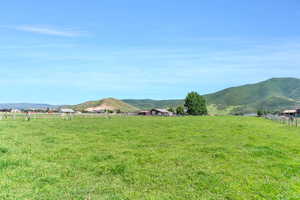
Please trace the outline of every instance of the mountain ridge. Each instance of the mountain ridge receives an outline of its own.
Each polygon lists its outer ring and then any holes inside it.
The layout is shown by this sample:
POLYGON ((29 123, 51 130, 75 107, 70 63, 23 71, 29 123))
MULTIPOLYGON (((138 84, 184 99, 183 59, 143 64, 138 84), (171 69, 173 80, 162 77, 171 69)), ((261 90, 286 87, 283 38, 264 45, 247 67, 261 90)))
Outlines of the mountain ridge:
MULTIPOLYGON (((237 114, 255 112, 260 109, 264 110, 275 111, 300 107, 300 78, 284 78, 273 78, 263 81, 251 84, 246 84, 239 86, 232 87, 221 90, 214 93, 203 95, 206 99, 210 113, 215 114, 237 114)), ((130 112, 138 110, 157 108, 161 108, 176 107, 184 104, 184 99, 155 100, 149 99, 126 99, 120 100, 112 98, 100 99, 102 100, 90 101, 75 105, 64 106, 45 104, 21 103, 8 103, 0 104, 0 109, 14 109, 47 108, 70 107, 79 110, 83 110, 87 108, 99 106, 104 103, 109 108, 110 106, 117 110, 121 110, 123 112, 130 112)))
POLYGON ((209 105, 215 105, 225 107, 232 106, 237 107, 231 111, 233 113, 237 113, 254 112, 259 109, 263 110, 278 111, 284 109, 292 108, 296 107, 300 105, 300 79, 296 78, 273 78, 260 82, 252 84, 248 84, 240 86, 228 88, 205 96, 209 105))
MULTIPOLYGON (((213 114, 217 114, 218 112, 222 112, 226 109, 228 114, 238 114, 242 113, 255 112, 259 109, 274 111, 278 111, 284 109, 292 108, 300 106, 300 79, 294 78, 285 77, 283 78, 273 78, 263 81, 257 83, 249 84, 227 88, 210 94, 202 95, 206 98, 209 110, 214 110, 213 114)), ((184 100, 147 100, 146 104, 142 105, 145 100, 140 100, 125 99, 124 101, 132 105, 137 106, 141 108, 148 108, 150 104, 156 107, 176 107, 184 104, 184 100), (160 103, 164 101, 164 104, 160 103)))

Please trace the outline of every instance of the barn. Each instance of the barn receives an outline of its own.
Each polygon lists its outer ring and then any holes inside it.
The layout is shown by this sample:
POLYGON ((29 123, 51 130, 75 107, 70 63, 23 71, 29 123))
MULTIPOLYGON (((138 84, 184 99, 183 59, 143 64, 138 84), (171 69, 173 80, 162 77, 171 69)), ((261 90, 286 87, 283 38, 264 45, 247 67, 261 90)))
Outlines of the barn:
POLYGON ((173 114, 173 113, 165 109, 153 109, 149 112, 151 112, 151 115, 162 116, 172 116, 173 114))

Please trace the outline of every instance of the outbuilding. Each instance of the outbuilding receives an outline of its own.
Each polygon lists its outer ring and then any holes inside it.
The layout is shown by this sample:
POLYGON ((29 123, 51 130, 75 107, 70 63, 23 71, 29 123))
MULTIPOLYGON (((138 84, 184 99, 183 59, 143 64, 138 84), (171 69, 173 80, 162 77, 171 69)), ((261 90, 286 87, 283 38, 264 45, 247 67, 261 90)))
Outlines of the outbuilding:
POLYGON ((149 112, 151 112, 151 115, 162 116, 173 116, 173 113, 165 109, 153 109, 149 112))

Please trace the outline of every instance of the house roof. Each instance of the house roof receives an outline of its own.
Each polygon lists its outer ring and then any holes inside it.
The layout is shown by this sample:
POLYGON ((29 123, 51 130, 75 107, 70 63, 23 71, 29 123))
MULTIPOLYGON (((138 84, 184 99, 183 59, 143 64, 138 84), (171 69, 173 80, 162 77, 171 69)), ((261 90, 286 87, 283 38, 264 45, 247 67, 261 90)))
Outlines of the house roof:
POLYGON ((157 111, 163 113, 170 113, 168 110, 164 109, 153 109, 151 110, 157 111))
POLYGON ((283 113, 285 114, 292 113, 296 113, 298 111, 296 110, 284 110, 283 113))

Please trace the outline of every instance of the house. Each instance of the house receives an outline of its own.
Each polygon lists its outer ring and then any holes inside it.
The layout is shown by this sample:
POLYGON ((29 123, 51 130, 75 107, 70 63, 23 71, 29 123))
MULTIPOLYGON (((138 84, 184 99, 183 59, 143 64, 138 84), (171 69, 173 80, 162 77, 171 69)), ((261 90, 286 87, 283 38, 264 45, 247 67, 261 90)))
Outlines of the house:
POLYGON ((281 115, 289 117, 300 117, 300 109, 294 109, 292 110, 284 110, 281 114, 281 115))
POLYGON ((66 108, 62 108, 58 111, 61 113, 66 113, 69 114, 74 113, 76 112, 72 109, 66 108))
POLYGON ((175 115, 171 112, 165 109, 152 109, 148 111, 140 111, 139 110, 138 115, 147 116, 171 116, 175 115))
POLYGON ((21 113, 21 110, 17 109, 13 109, 12 108, 11 113, 21 113))
POLYGON ((165 109, 153 109, 150 111, 151 115, 162 116, 173 116, 173 113, 165 109))

